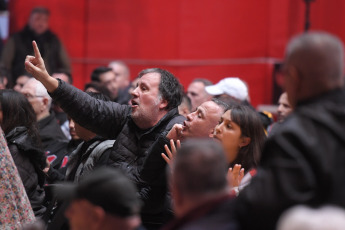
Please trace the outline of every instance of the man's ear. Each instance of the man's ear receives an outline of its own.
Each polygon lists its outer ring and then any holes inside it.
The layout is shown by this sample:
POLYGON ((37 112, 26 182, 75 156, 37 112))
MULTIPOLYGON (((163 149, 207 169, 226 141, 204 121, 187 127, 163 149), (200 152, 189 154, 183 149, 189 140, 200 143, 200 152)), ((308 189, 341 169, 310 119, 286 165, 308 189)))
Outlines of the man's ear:
POLYGON ((168 103, 166 99, 161 99, 159 108, 162 110, 164 110, 168 105, 168 103))
POLYGON ((251 140, 251 138, 249 137, 243 136, 242 138, 241 136, 240 148, 244 147, 250 144, 251 140))
POLYGON ((211 128, 208 136, 211 138, 215 137, 214 136, 214 134, 215 128, 212 128, 212 130, 211 128))
MULTIPOLYGON (((49 99, 45 97, 43 97, 42 102, 45 107, 48 107, 49 101, 49 99)), ((49 110, 49 109, 48 108, 48 110, 49 110)))
POLYGON ((97 222, 101 223, 105 217, 106 215, 106 214, 102 207, 96 206, 94 206, 93 213, 95 220, 97 220, 97 222))

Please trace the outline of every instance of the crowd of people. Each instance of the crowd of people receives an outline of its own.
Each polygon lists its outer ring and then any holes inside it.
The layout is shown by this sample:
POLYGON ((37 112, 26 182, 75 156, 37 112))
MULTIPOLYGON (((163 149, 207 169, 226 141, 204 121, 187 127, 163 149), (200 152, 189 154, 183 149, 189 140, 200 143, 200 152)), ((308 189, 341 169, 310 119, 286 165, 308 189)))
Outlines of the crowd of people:
MULTIPOLYGON (((315 229, 319 222, 309 212, 331 213, 334 218, 344 216, 345 200, 343 193, 345 189, 345 108, 343 43, 336 37, 324 32, 311 32, 294 37, 287 45, 284 64, 285 89, 278 101, 277 121, 273 123, 271 117, 257 111, 251 105, 247 83, 236 77, 228 77, 215 84, 206 79, 195 78, 184 92, 177 78, 167 70, 157 68, 143 69, 131 83, 129 67, 123 61, 113 61, 107 66, 99 66, 92 73, 83 91, 74 87, 67 55, 60 41, 48 28, 49 10, 35 7, 31 14, 27 26, 8 40, 1 56, 2 62, 0 100, 0 163, 2 170, 0 181, 0 226, 5 229, 151 229, 315 229), (308 220, 301 222, 299 215, 305 215, 308 220)), ((345 229, 344 221, 338 221, 330 229, 345 229)))

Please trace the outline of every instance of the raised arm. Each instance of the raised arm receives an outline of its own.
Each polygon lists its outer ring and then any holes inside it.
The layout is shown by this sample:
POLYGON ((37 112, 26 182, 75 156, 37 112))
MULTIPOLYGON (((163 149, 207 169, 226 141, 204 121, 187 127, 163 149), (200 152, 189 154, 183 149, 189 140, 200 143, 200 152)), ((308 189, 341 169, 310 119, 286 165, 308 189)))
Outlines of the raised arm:
POLYGON ((41 56, 40 52, 37 45, 35 41, 32 42, 35 56, 27 55, 25 61, 25 68, 27 72, 28 72, 44 85, 49 93, 53 92, 57 89, 58 85, 58 81, 54 78, 49 75, 47 71, 45 66, 44 61, 41 56))
POLYGON ((76 88, 64 82, 60 82, 56 79, 50 76, 45 68, 44 61, 41 56, 40 52, 35 41, 32 41, 35 56, 26 56, 25 65, 26 70, 45 86, 53 99, 68 115, 80 125, 102 136, 113 139, 118 135, 127 119, 127 117, 130 113, 130 106, 123 105, 113 102, 107 102, 96 99, 76 88))

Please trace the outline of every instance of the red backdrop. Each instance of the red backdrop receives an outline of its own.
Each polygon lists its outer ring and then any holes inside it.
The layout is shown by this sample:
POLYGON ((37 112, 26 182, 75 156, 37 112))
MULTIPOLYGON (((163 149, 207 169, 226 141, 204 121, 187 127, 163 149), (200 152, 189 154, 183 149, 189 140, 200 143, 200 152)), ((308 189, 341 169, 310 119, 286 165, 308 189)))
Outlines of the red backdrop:
MULTIPOLYGON (((73 75, 75 80, 74 85, 80 88, 89 80, 92 69, 100 65, 106 65, 113 59, 122 59, 129 64, 133 79, 140 70, 149 67, 160 67, 168 69, 176 75, 185 87, 195 78, 208 78, 215 83, 224 77, 237 76, 247 81, 250 88, 250 94, 253 105, 265 103, 271 103, 272 93, 272 63, 283 58, 284 48, 287 42, 293 35, 303 32, 305 11, 305 5, 303 0, 250 0, 244 1, 228 0, 98 0, 10 0, 10 29, 12 33, 22 28, 25 24, 32 7, 40 5, 48 7, 51 11, 51 28, 62 40, 72 60, 73 75)), ((345 27, 339 26, 344 17, 345 1, 341 0, 317 0, 311 4, 311 30, 325 30, 338 35, 343 41, 345 37, 345 27)))

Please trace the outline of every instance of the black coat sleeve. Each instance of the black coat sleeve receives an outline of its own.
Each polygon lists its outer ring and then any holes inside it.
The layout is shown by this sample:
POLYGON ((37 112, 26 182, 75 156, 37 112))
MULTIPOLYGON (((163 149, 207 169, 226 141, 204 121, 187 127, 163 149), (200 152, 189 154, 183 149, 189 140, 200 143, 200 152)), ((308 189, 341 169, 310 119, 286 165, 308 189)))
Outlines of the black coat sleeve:
POLYGON ((126 105, 121 105, 117 103, 108 101, 104 101, 96 99, 84 92, 60 80, 59 81, 59 86, 54 92, 50 94, 54 101, 58 103, 61 108, 76 122, 80 125, 104 137, 113 139, 121 132, 122 128, 131 112, 130 106, 126 105))
POLYGON ((317 179, 313 169, 304 153, 311 151, 301 138, 293 133, 286 133, 283 135, 277 136, 268 141, 264 149, 260 167, 258 168, 257 175, 252 179, 251 183, 240 193, 236 203, 237 207, 237 213, 240 221, 244 229, 275 229, 276 223, 283 211, 296 204, 311 203, 315 193, 317 183, 317 179))

